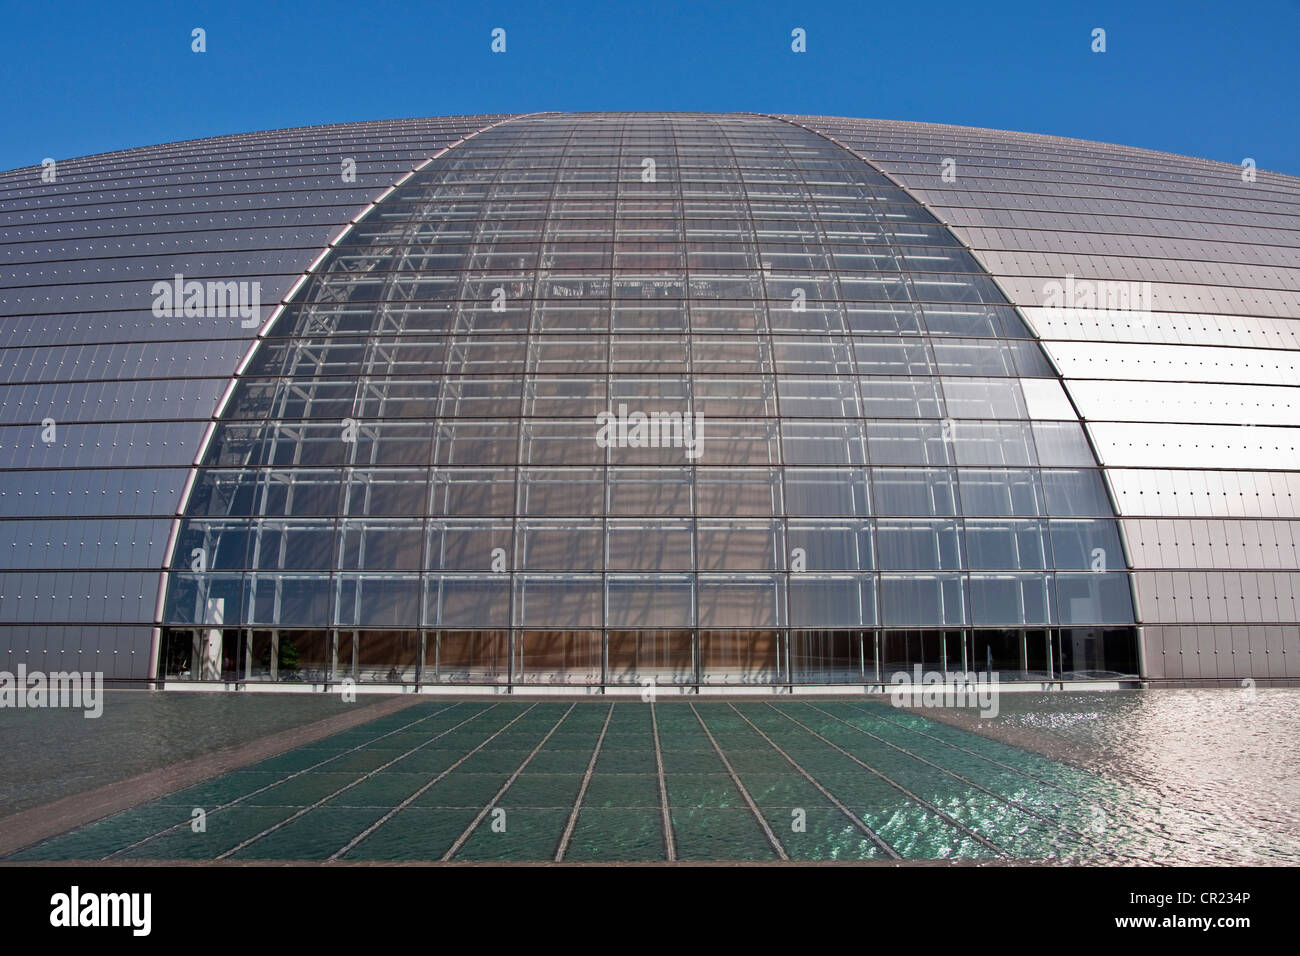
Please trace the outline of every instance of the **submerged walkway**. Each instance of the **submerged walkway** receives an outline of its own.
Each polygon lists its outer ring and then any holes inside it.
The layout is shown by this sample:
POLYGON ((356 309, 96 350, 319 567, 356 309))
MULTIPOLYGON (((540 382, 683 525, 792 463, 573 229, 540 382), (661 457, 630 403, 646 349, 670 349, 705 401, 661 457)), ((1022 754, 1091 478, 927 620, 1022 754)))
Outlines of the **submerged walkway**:
MULTIPOLYGON (((879 861, 956 859, 1133 862, 1120 825, 1126 795, 1115 781, 877 700, 766 701, 436 700, 387 700, 345 726, 299 728, 303 738, 286 751, 283 739, 244 747, 244 764, 197 784, 126 781, 117 797, 131 808, 100 801, 108 815, 89 824, 55 805, 9 818, 0 834, 2 859, 126 862, 135 860, 246 861, 879 861), (12 823, 22 816, 40 822, 44 831, 29 830, 26 848, 12 852, 12 823), (195 810, 202 810, 204 826, 195 832, 195 810)), ((224 754, 232 769, 242 754, 224 754)))

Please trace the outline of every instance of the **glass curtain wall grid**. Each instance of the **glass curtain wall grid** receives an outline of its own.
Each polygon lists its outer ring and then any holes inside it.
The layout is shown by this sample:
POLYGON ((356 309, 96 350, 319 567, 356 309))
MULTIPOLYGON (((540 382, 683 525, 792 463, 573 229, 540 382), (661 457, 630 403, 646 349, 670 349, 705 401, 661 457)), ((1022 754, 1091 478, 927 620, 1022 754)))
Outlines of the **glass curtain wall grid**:
POLYGON ((772 117, 529 116, 497 126, 450 150, 392 192, 346 235, 288 304, 242 373, 197 471, 166 578, 164 674, 170 678, 418 681, 772 683, 860 680, 904 663, 1068 677, 1136 673, 1136 622, 1120 533, 1098 462, 1053 367, 1015 309, 961 243, 906 191, 830 140, 772 117), (599 415, 633 412, 697 425, 698 448, 680 428, 660 442, 598 441, 599 415))

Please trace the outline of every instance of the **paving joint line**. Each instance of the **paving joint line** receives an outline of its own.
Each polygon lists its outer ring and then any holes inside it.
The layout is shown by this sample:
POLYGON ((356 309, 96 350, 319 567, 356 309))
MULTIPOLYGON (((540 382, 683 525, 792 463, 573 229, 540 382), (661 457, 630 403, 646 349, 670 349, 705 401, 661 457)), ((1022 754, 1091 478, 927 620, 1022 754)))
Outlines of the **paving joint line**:
POLYGON ((948 814, 859 758, 818 733, 771 703, 766 703, 769 707, 807 732, 869 771, 941 819, 1000 856, 1010 858, 1008 853, 977 832, 961 823, 948 814))
MULTIPOLYGON (((1031 772, 1002 762, 992 757, 890 719, 886 716, 874 714, 870 711, 862 708, 855 701, 843 701, 865 716, 875 716, 883 722, 900 729, 935 741, 943 745, 975 757, 1049 787, 1112 811, 1118 814, 1118 809, 1112 802, 1091 797, 1074 789, 1031 772)), ((989 738, 985 738, 1006 747, 1013 747, 1014 745, 989 738)), ((1071 765, 1070 769, 1080 772, 1090 772, 1071 765)), ((953 726, 952 729, 969 733, 976 733, 953 726)), ((1043 759, 1052 760, 1045 755, 1035 754, 1043 759)))
POLYGON ((782 862, 789 862, 789 857, 784 848, 761 813, 745 786, 741 781, 693 703, 689 703, 690 708, 713 746, 719 757, 768 840, 782 862))
MULTIPOLYGON (((883 722, 904 731, 912 733, 977 758, 1083 801, 1086 805, 1093 806, 1117 817, 1124 815, 1118 806, 1109 800, 1097 799, 1025 770, 1004 763, 986 755, 889 719, 887 716, 875 714, 861 707, 855 701, 843 701, 865 716, 876 717, 883 722)), ((1103 854, 1116 859, 1128 860, 1136 864, 1146 862, 1143 858, 1116 848, 1100 845, 1086 834, 1081 834, 1086 845, 1093 846, 1103 854)), ((963 728, 953 726, 954 730, 974 733, 963 728)), ((1014 745, 994 740, 999 745, 1010 747, 1014 745)), ((1046 760, 1053 759, 1044 755, 1036 755, 1046 760)), ((1090 772, 1079 768, 1070 768, 1085 773, 1090 772)), ((1064 824, 1054 824, 1063 828, 1064 824)))
POLYGON ((426 740, 390 761, 365 773, 346 785, 321 798, 309 806, 300 808, 295 813, 248 839, 216 856, 214 860, 224 860, 252 844, 317 809, 330 800, 365 781, 385 769, 426 747, 433 742, 449 734, 493 709, 497 705, 493 704, 446 730, 426 740))
POLYGON ((660 800, 660 804, 665 845, 666 857, 669 862, 676 862, 676 844, 668 799, 667 788, 655 706, 653 700, 650 704, 660 800))
POLYGON ((729 702, 729 706, 774 749, 811 783, 842 813, 846 816, 879 848, 890 858, 900 860, 904 858, 894 848, 838 799, 809 772, 741 712, 733 703, 729 702))
POLYGON ((533 710, 540 702, 535 702, 526 709, 517 715, 479 744, 405 799, 374 823, 330 856, 328 860, 333 861, 338 859, 362 842, 402 810, 409 806, 422 795, 502 733, 533 710))
MULTIPOLYGON (((208 814, 216 813, 237 805, 272 788, 315 770, 333 761, 358 751, 378 741, 444 713, 461 704, 460 700, 433 713, 417 719, 341 752, 308 767, 295 771, 284 777, 223 804, 214 807, 208 814)), ((106 861, 144 845, 167 834, 191 825, 193 819, 186 819, 181 822, 114 851, 100 859, 106 861)))
POLYGON ((849 722, 840 717, 810 703, 804 702, 807 706, 919 762, 940 771, 1012 808, 1024 813, 1058 830, 1075 837, 1086 846, 1094 846, 1086 835, 1061 822, 1052 819, 1022 804, 1018 801, 999 794, 951 769, 944 767, 849 722))
POLYGON ((603 725, 590 758, 576 798, 557 849, 554 862, 562 862, 576 825, 581 804, 585 796, 614 711, 615 704, 611 702, 603 725))
POLYGON ((489 814, 501 798, 505 794, 536 755, 546 744, 577 706, 577 701, 573 701, 555 724, 537 744, 503 785, 441 858, 441 862, 448 862, 472 835, 485 817, 489 814))

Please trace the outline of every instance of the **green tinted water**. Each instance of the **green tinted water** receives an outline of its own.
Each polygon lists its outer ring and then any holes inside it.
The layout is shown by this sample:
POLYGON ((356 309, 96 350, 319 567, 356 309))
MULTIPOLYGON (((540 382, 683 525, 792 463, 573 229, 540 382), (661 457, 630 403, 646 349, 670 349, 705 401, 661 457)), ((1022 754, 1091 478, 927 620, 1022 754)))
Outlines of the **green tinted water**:
POLYGON ((591 861, 862 861, 898 859, 1035 859, 1097 863, 1300 861, 1295 739, 1298 693, 1260 690, 1247 699, 1230 691, 1163 692, 1126 694, 1002 695, 999 717, 984 720, 969 711, 938 714, 892 708, 884 699, 660 702, 652 706, 638 701, 432 700, 67 833, 17 853, 11 859, 117 859, 591 861), (190 826, 196 807, 206 812, 202 833, 190 826))

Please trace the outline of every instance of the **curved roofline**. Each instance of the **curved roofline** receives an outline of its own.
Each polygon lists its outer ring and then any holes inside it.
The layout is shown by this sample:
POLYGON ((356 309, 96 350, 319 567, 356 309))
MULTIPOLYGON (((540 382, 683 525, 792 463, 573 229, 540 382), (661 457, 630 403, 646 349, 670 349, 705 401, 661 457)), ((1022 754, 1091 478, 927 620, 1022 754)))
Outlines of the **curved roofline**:
MULTIPOLYGON (((761 116, 791 121, 795 118, 819 120, 851 120, 885 124, 905 129, 984 133, 999 137, 1023 137, 1041 141, 1044 145, 1099 146, 1134 151, 1184 162, 1204 163, 1230 170, 1239 170, 1239 164, 1193 155, 1170 152, 1132 144, 1020 130, 925 121, 892 119, 881 117, 809 113, 774 113, 739 110, 710 111, 694 110, 589 110, 583 111, 542 110, 525 113, 461 113, 395 117, 249 130, 188 139, 172 140, 63 158, 58 162, 69 163, 126 155, 139 150, 234 140, 253 136, 372 127, 383 125, 434 120, 458 120, 505 116, 498 123, 529 116, 552 115, 578 116, 761 116)), ((1291 180, 1300 188, 1300 176, 1258 167, 1256 172, 1291 180)), ((40 169, 40 163, 0 171, 0 176, 40 169)))

